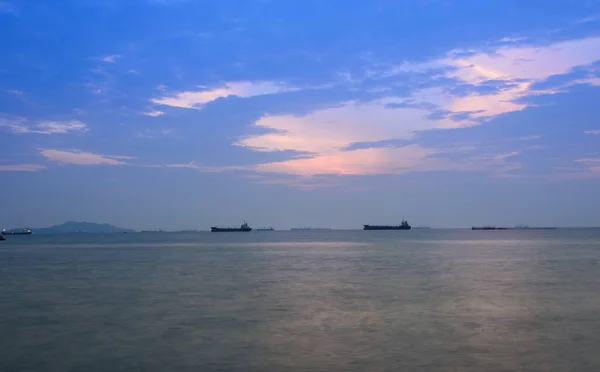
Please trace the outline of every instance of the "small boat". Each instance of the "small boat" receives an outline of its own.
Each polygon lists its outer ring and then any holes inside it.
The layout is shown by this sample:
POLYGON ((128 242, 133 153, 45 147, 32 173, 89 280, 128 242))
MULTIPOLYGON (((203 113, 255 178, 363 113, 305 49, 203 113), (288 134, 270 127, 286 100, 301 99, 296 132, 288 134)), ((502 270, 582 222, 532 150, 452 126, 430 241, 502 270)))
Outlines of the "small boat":
POLYGON ((28 228, 25 228, 21 229, 12 229, 8 230, 4 229, 2 231, 2 235, 30 235, 32 234, 32 230, 28 228))
POLYGON ((1 234, 0 237, 0 241, 5 241, 6 240, 1 234))

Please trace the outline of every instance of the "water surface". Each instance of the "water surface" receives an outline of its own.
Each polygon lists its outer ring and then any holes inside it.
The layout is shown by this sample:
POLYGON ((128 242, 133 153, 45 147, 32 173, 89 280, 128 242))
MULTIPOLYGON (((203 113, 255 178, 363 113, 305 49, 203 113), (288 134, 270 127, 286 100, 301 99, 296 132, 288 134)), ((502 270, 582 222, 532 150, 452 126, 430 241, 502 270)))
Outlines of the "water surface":
POLYGON ((600 370, 600 229, 538 230, 481 231, 459 230, 282 232, 90 235, 11 237, 0 245, 0 370, 4 372, 23 371, 383 371, 565 371, 596 372, 600 370))

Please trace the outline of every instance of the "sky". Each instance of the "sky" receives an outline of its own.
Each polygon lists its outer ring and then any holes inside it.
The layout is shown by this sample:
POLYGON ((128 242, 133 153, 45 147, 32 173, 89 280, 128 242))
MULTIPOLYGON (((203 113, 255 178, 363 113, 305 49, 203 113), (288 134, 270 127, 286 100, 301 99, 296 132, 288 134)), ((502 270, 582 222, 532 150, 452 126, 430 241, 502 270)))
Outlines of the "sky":
POLYGON ((107 223, 130 228, 207 229, 213 225, 238 225, 247 220, 251 226, 359 228, 365 223, 399 223, 403 217, 413 224, 440 227, 468 227, 473 225, 600 226, 600 0, 375 0, 369 1, 285 0, 0 0, 0 227, 42 227, 73 220, 107 223))

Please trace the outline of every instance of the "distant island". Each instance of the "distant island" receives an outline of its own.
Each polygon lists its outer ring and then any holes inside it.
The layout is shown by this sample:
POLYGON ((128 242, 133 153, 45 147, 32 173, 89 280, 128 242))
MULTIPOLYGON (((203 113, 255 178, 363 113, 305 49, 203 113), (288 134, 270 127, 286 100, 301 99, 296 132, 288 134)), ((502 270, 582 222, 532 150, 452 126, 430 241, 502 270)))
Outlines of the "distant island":
POLYGON ((121 228, 108 224, 102 224, 86 222, 68 221, 62 224, 50 227, 33 229, 34 234, 58 234, 81 233, 124 233, 135 232, 135 230, 121 228))

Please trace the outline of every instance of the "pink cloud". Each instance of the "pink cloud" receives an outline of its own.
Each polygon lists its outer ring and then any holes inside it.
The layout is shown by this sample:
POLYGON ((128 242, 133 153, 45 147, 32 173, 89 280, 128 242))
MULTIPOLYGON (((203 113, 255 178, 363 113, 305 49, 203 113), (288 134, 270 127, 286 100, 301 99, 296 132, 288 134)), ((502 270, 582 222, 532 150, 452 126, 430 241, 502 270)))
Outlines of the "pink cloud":
POLYGON ((78 150, 67 150, 43 149, 39 151, 47 160, 62 164, 85 165, 122 165, 127 164, 121 160, 129 160, 134 159, 134 157, 122 156, 112 156, 95 154, 78 150))
POLYGON ((16 164, 12 165, 0 165, 0 171, 17 171, 34 172, 46 168, 45 166, 37 164, 16 164))
POLYGON ((249 97, 286 92, 296 90, 281 83, 266 81, 250 82, 245 80, 241 82, 228 82, 222 87, 210 89, 201 89, 197 91, 188 91, 180 92, 150 100, 156 104, 174 107, 194 109, 201 109, 203 105, 216 99, 230 96, 249 97))

